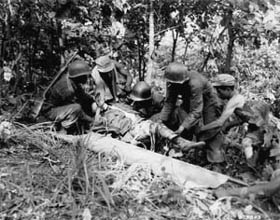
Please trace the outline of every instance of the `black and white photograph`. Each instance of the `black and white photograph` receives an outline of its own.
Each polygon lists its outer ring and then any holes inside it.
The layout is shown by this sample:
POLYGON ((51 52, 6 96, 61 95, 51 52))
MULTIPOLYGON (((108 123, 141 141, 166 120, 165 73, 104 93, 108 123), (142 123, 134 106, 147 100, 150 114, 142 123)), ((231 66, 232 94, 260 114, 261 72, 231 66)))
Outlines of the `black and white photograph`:
POLYGON ((280 220, 280 0, 0 0, 0 220, 280 220))

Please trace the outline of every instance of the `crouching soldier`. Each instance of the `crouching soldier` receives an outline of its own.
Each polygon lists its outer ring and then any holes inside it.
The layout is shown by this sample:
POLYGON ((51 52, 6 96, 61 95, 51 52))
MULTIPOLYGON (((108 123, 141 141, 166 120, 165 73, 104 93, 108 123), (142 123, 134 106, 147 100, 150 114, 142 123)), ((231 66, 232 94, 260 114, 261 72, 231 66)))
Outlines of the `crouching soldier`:
MULTIPOLYGON (((92 71, 92 77, 94 81, 96 88, 96 95, 100 95, 100 104, 102 105, 106 102, 119 102, 120 99, 126 99, 127 95, 131 90, 132 77, 130 73, 124 69, 124 67, 119 63, 113 60, 107 55, 106 56, 102 56, 96 59, 96 65, 92 71)), ((98 106, 101 107, 103 106, 98 106)))
POLYGON ((229 117, 225 120, 225 124, 223 126, 223 131, 226 132, 231 128, 242 124, 248 121, 248 115, 244 114, 242 110, 243 107, 246 101, 244 97, 238 93, 238 92, 235 87, 236 87, 236 83, 235 79, 232 75, 228 74, 218 74, 214 79, 212 84, 216 91, 219 99, 219 107, 221 114, 224 112, 228 111, 232 113, 232 115, 228 115, 229 117), (229 106, 234 108, 230 109, 229 110, 229 106))
MULTIPOLYGON (((219 119, 209 124, 208 123, 208 128, 218 122, 220 128, 224 133, 228 132, 231 127, 237 126, 244 125, 246 131, 242 143, 243 149, 247 160, 249 165, 255 166, 256 164, 259 153, 256 153, 264 148, 260 148, 264 143, 264 134, 266 133, 265 129, 269 127, 267 120, 271 114, 269 105, 262 101, 246 101, 244 97, 238 93, 235 89, 235 80, 233 76, 228 74, 219 74, 214 80, 213 85, 215 88, 219 97, 220 109, 222 113, 219 119)), ((206 126, 205 127, 201 130, 205 130, 206 126)))
POLYGON ((139 81, 141 82, 136 83, 133 88, 131 93, 130 93, 129 97, 132 101, 133 110, 139 112, 140 116, 146 119, 150 118, 152 120, 156 117, 156 113, 157 115, 161 110, 163 106, 164 100, 164 96, 154 89, 153 90, 149 84, 143 81, 139 81))
MULTIPOLYGON (((175 62, 168 65, 165 72, 165 78, 167 82, 166 93, 166 99, 161 114, 161 121, 178 134, 192 141, 194 134, 199 141, 198 133, 201 126, 216 120, 219 116, 217 96, 210 82, 203 76, 200 73, 188 70, 186 66, 175 62), (176 106, 177 101, 179 94, 182 98, 182 102, 180 106, 176 106)), ((218 133, 217 133, 211 137, 203 139, 207 145, 207 158, 209 162, 214 162, 219 163, 224 161, 224 156, 221 148, 222 140, 222 136, 218 133)))
POLYGON ((88 64, 83 61, 78 60, 69 64, 68 68, 68 72, 61 77, 54 85, 50 90, 47 95, 47 99, 43 107, 42 113, 49 119, 55 122, 59 131, 64 132, 71 132, 75 129, 80 128, 86 126, 92 121, 92 116, 94 116, 94 113, 91 107, 94 101, 94 99, 84 91, 83 86, 87 81, 88 76, 91 74, 91 70, 88 64))
POLYGON ((245 101, 245 98, 238 94, 235 88, 235 81, 234 77, 228 74, 219 74, 214 80, 213 86, 214 86, 220 99, 222 114, 219 119, 209 124, 208 123, 208 128, 215 124, 221 126, 222 132, 227 132, 231 127, 236 126, 243 125, 244 134, 241 145, 243 148, 244 153, 249 166, 255 167, 264 163, 264 162, 268 162, 272 169, 271 177, 269 182, 248 187, 230 189, 226 190, 220 189, 216 191, 216 196, 238 196, 245 197, 252 194, 259 195, 272 196, 277 195, 277 193, 280 188, 280 151, 279 138, 280 120, 272 114, 269 104, 260 100, 245 101))

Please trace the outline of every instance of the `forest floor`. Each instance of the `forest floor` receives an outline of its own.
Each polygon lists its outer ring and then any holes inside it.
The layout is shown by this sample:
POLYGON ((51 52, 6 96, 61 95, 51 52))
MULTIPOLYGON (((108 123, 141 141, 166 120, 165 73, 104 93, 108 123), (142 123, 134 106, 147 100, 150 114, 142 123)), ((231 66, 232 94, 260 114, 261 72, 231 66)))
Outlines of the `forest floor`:
MULTIPOLYGON (((149 167, 139 164, 129 166, 123 163, 117 155, 113 153, 111 155, 99 154, 87 150, 81 146, 64 142, 51 135, 51 124, 45 123, 28 126, 18 123, 14 123, 9 138, 1 141, 0 154, 0 220, 25 219, 81 219, 85 220, 98 219, 207 219, 279 219, 279 213, 271 200, 267 198, 249 199, 244 199, 233 197, 216 198, 212 189, 184 189, 175 184, 169 177, 160 177, 153 175, 149 167)), ((219 171, 223 173, 250 183, 260 180, 257 169, 253 171, 246 164, 241 151, 232 143, 235 141, 229 141, 226 153, 226 161, 225 166, 219 167, 219 171)), ((193 157, 180 158, 186 161, 195 163, 209 169, 216 170, 218 168, 203 162, 203 151, 199 150, 192 153, 193 157)), ((222 187, 233 187, 233 184, 226 184, 222 187)))

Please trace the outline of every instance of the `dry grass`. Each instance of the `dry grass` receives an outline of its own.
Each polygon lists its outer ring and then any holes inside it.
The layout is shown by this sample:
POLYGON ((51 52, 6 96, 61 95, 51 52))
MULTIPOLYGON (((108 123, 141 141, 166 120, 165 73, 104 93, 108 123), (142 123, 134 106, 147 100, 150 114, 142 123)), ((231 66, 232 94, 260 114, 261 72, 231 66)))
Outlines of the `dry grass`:
POLYGON ((216 200, 213 196, 211 190, 203 189, 182 189, 178 186, 167 176, 162 177, 154 176, 148 166, 137 164, 130 166, 125 165, 113 151, 110 155, 98 154, 88 151, 80 144, 73 145, 57 139, 47 132, 52 129, 51 124, 39 124, 29 127, 20 124, 16 124, 10 137, 0 144, 0 219, 97 219, 188 219, 192 220, 203 219, 256 219, 267 219, 265 212, 247 201, 229 197, 216 200))

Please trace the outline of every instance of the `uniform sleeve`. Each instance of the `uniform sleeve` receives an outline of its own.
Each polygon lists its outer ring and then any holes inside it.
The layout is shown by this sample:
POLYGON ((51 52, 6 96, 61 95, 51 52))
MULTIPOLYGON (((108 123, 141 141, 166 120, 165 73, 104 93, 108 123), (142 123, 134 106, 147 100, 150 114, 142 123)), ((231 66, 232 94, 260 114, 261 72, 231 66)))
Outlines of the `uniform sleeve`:
POLYGON ((94 68, 93 69, 91 74, 94 81, 96 87, 95 89, 95 93, 98 97, 99 100, 95 100, 100 103, 104 103, 105 101, 105 87, 104 82, 101 78, 96 67, 94 68))
POLYGON ((191 83, 190 85, 191 87, 190 91, 191 95, 190 100, 190 111, 189 113, 183 122, 182 125, 185 129, 188 129, 196 124, 198 120, 202 117, 203 105, 203 88, 199 82, 195 83, 191 83))
POLYGON ((175 107, 177 96, 178 95, 174 85, 167 83, 166 88, 166 101, 164 103, 163 108, 160 114, 160 119, 163 121, 167 121, 170 115, 174 109, 175 107))
POLYGON ((94 101, 94 98, 90 95, 85 92, 83 88, 79 85, 75 90, 75 94, 77 99, 77 101, 82 107, 82 108, 86 114, 92 116, 93 114, 91 106, 94 101))
POLYGON ((126 79, 126 86, 130 86, 132 83, 132 77, 130 73, 126 70, 125 69, 122 64, 118 63, 119 62, 114 62, 115 64, 115 66, 119 73, 125 77, 126 79))

